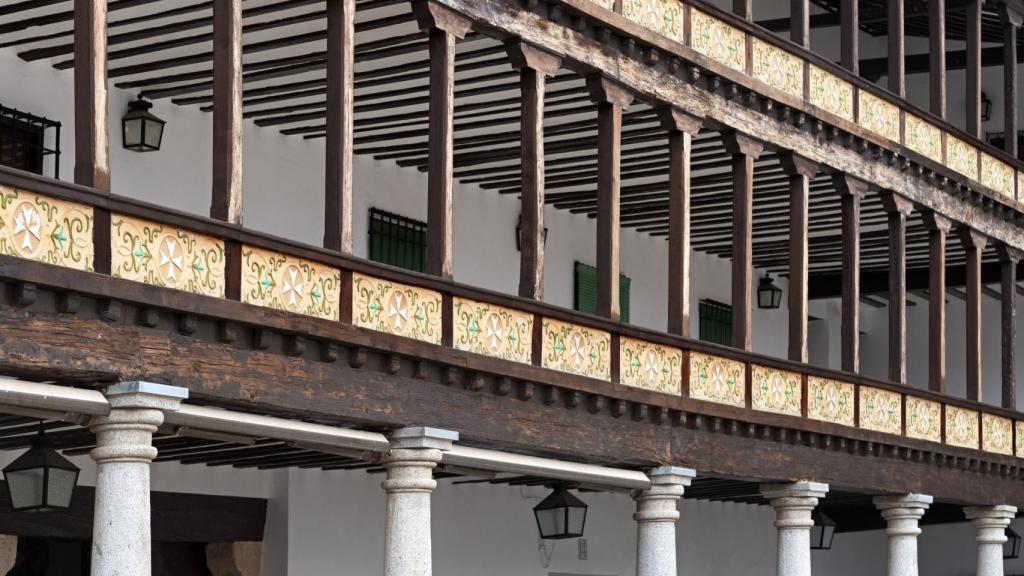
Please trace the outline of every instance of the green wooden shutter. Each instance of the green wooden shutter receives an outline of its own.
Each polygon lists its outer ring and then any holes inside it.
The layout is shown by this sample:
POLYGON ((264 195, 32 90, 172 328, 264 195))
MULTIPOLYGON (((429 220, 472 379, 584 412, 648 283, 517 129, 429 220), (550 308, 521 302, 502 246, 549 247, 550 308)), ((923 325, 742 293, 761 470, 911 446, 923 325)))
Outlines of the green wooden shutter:
MULTIPOLYGON (((597 310, 597 269, 593 267, 576 261, 575 266, 574 309, 582 313, 595 314, 597 310)), ((630 293, 631 279, 624 275, 620 275, 620 315, 622 323, 628 323, 630 315, 630 293)))
POLYGON ((712 300, 701 300, 699 304, 699 331, 701 340, 724 345, 731 345, 732 309, 730 305, 712 300))
POLYGON ((369 256, 370 260, 419 272, 425 271, 426 261, 426 223, 371 208, 369 216, 369 256))

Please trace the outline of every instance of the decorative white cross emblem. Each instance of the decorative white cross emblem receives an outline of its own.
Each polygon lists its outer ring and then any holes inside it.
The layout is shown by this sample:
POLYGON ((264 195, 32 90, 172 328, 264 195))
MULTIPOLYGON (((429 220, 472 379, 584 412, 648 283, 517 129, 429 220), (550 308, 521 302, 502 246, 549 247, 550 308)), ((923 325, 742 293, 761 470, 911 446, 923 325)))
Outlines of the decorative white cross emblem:
POLYGON ((772 399, 777 405, 782 403, 783 399, 783 384, 781 376, 776 374, 771 377, 769 385, 770 392, 772 399))
POLYGON ((178 243, 172 238, 166 238, 166 242, 161 248, 159 254, 159 267, 164 270, 164 276, 167 281, 176 281, 178 272, 182 271, 183 267, 183 259, 181 253, 178 252, 178 243))
POLYGON ((283 284, 283 294, 289 297, 289 302, 291 306, 295 306, 302 300, 304 287, 298 269, 293 266, 288 268, 283 284))
POLYGON ((711 379, 714 396, 721 396, 725 383, 725 375, 720 364, 715 364, 712 370, 711 379))
POLYGON ((498 348, 503 336, 499 318, 496 314, 492 314, 489 318, 487 323, 486 334, 489 346, 492 351, 496 351, 498 348))
POLYGON ((582 337, 578 334, 574 334, 572 337, 571 342, 570 352, 574 360, 575 365, 578 366, 582 363, 584 356, 582 337))
POLYGON ((403 329, 403 323, 408 322, 408 308, 402 293, 395 292, 390 301, 388 309, 388 316, 391 320, 395 330, 400 331, 403 329))
POLYGON ((41 217, 39 213, 35 208, 28 204, 24 204, 17 213, 15 217, 14 235, 23 234, 20 249, 27 251, 33 250, 35 246, 41 239, 41 217))
POLYGON ((645 364, 644 369, 647 374, 649 378, 655 378, 657 375, 657 360, 656 356, 654 352, 648 349, 646 356, 646 360, 645 364))
POLYGON ((837 393, 835 388, 828 388, 825 393, 824 401, 829 414, 836 414, 838 411, 838 402, 837 393))

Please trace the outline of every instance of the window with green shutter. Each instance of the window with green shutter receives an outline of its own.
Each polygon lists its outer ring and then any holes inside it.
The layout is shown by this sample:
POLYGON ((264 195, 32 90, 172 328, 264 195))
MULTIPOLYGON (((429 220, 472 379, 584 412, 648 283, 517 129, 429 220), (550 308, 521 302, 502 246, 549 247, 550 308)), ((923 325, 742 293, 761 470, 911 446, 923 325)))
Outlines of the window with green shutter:
POLYGON ((369 212, 369 256, 370 260, 418 272, 425 272, 426 254, 426 237, 427 223, 377 209, 372 207, 369 212))
MULTIPOLYGON (((597 309, 597 271, 595 267, 577 262, 575 264, 574 309, 584 313, 595 314, 597 309)), ((631 279, 624 275, 620 275, 620 318, 623 323, 628 323, 630 316, 630 293, 631 279)))
POLYGON ((731 345, 731 332, 732 306, 712 300, 701 300, 699 304, 699 322, 700 340, 725 345, 731 345))

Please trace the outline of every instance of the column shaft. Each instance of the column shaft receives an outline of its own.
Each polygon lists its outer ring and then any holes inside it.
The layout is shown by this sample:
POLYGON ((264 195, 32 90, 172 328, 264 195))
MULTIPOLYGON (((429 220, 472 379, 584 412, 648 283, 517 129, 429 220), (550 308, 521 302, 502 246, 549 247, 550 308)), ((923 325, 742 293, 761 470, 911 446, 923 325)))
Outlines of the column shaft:
POLYGON ((652 484, 649 489, 638 491, 634 496, 637 503, 637 511, 634 515, 638 528, 636 576, 677 576, 676 543, 676 535, 675 524, 680 516, 676 504, 695 475, 693 470, 670 467, 656 468, 648 473, 652 484))
POLYGON ((919 521, 932 502, 932 497, 919 494, 911 494, 903 496, 891 496, 875 497, 874 503, 887 523, 886 533, 888 537, 888 565, 887 576, 918 576, 918 552, 917 539, 920 534, 919 521))
POLYGON ((811 482, 798 482, 790 484, 762 485, 761 492, 776 511, 777 517, 775 525, 778 530, 777 576, 811 576, 810 531, 814 524, 811 513, 828 491, 828 485, 811 482))
POLYGON ((976 530, 977 556, 977 576, 1004 576, 1003 545, 1007 540, 1005 531, 1016 514, 1017 508, 1013 506, 1000 505, 988 507, 969 507, 964 509, 966 517, 974 526, 976 530))

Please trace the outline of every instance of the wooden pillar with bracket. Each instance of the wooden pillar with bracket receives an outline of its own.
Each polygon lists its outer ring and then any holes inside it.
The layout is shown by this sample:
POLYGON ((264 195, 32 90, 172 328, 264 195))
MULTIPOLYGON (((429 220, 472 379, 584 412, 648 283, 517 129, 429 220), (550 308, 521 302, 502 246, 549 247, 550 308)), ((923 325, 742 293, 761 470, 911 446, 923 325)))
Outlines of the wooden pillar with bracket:
POLYGON ((968 400, 981 401, 982 395, 982 315, 982 276, 981 271, 982 255, 987 245, 987 238, 979 232, 968 228, 960 228, 959 232, 966 256, 966 323, 965 327, 966 343, 966 361, 965 365, 966 385, 966 396, 968 400))
POLYGON ((727 131, 722 136, 727 150, 732 156, 733 200, 732 295, 732 347, 748 351, 752 351, 753 273, 753 211, 754 161, 763 153, 764 143, 749 136, 735 131, 727 131))
POLYGON ((967 41, 966 50, 966 132, 978 138, 982 137, 981 101, 982 91, 982 7, 985 0, 970 0, 965 7, 966 37, 967 41))
POLYGON ((242 51, 242 0, 224 0, 214 3, 214 32, 213 125, 212 191, 211 218, 238 225, 242 222, 242 51))
POLYGON ((809 189, 810 181, 818 172, 819 164, 792 152, 786 152, 779 157, 784 171, 789 177, 789 334, 788 359, 805 364, 808 360, 808 264, 809 216, 809 189))
POLYGON ((932 211, 925 211, 922 215, 929 234, 929 389, 938 393, 945 393, 947 370, 946 339, 946 239, 951 229, 952 221, 932 211))
POLYGON ((327 74, 325 216, 324 248, 347 253, 352 253, 353 132, 354 128, 354 61, 356 0, 327 0, 327 74))
POLYGON ((997 247, 1001 266, 1001 366, 1002 388, 1001 400, 1003 409, 1017 410, 1015 369, 1016 311, 1016 302, 1018 290, 1017 281, 1017 269, 1024 253, 1020 250, 1004 244, 997 247))
POLYGON ((882 193, 883 206, 888 214, 889 246, 889 288, 888 292, 889 312, 889 344, 888 379, 900 384, 906 384, 906 235, 907 219, 913 209, 912 201, 893 192, 882 193))
POLYGON ((868 189, 868 183, 846 174, 839 173, 833 176, 834 185, 841 195, 842 241, 842 273, 841 369, 847 372, 859 373, 859 319, 860 275, 860 215, 861 203, 868 189))
POLYGON ((929 0, 928 4, 929 22, 929 76, 930 112, 939 117, 945 119, 947 102, 946 91, 946 33, 945 0, 929 0))
POLYGON ((1024 17, 1024 13, 1009 3, 1004 3, 1000 9, 1001 22, 1003 27, 1004 37, 1004 67, 1003 71, 1004 83, 1004 117, 1005 151, 1010 155, 1016 158, 1018 154, 1017 136, 1018 130, 1017 104, 1018 88, 1018 36, 1024 17))

